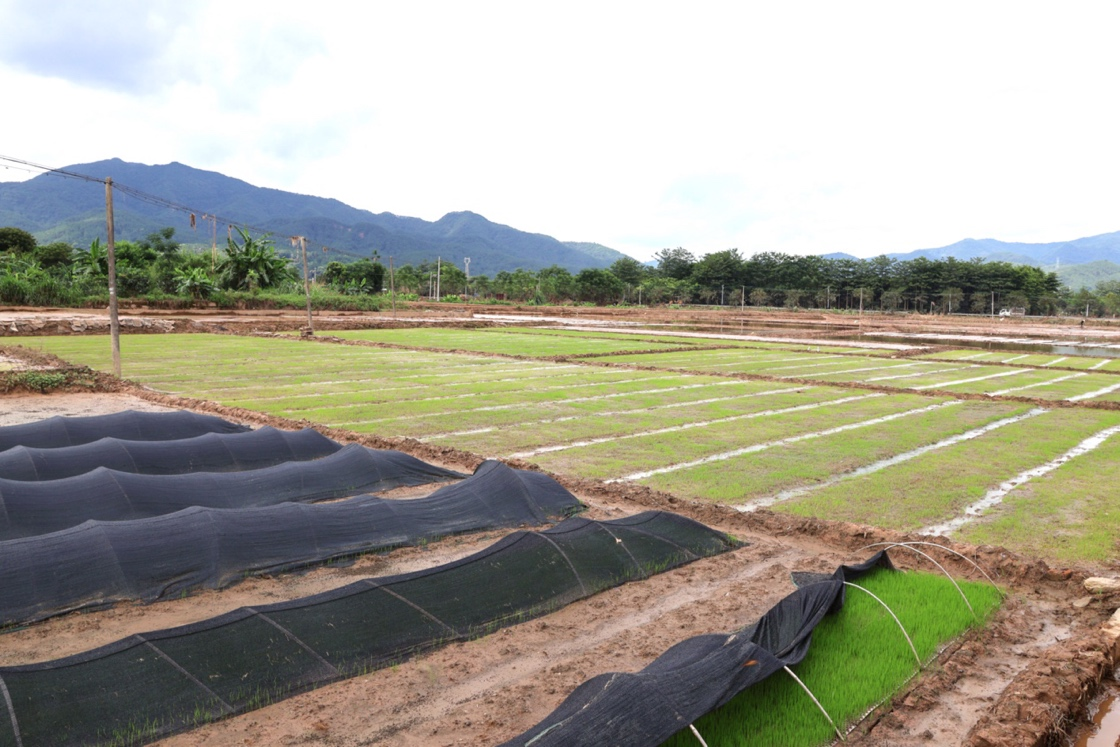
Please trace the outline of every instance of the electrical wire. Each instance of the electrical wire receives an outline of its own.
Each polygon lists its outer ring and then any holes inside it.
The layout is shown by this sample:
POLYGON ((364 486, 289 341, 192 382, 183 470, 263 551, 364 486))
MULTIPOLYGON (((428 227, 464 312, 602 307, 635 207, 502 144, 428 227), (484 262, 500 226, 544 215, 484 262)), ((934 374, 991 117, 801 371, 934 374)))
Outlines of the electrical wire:
MULTIPOLYGON (((112 180, 111 185, 116 191, 144 203, 190 215, 201 215, 204 219, 228 225, 245 231, 268 235, 278 233, 269 229, 244 222, 226 218, 178 203, 174 201, 112 180)), ((94 183, 106 184, 109 180, 63 169, 46 166, 22 159, 0 155, 0 161, 15 164, 30 173, 32 168, 48 174, 94 183)), ((309 238, 307 242, 322 246, 323 250, 360 258, 363 256, 355 252, 335 248, 309 238)))

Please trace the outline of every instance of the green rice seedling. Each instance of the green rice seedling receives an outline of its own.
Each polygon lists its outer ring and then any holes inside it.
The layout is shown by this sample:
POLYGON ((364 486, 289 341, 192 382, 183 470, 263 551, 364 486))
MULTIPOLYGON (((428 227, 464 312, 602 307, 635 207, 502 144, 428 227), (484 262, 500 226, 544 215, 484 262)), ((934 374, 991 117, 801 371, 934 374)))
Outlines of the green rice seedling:
POLYGON ((1115 500, 1116 486, 1120 484, 1120 434, 1114 434, 1095 450, 1067 462, 1054 471, 1036 478, 1008 494, 1001 505, 988 516, 961 529, 958 536, 965 542, 1002 545, 1064 565, 1105 563, 1116 555, 1116 539, 1120 534, 1120 509, 1115 500))
MULTIPOLYGON (((725 503, 739 504, 758 498, 775 495, 781 491, 818 484, 831 478, 1002 419, 1019 415, 1031 409, 1030 405, 1001 402, 967 402, 903 418, 874 427, 855 430, 793 444, 644 479, 641 483, 680 496, 725 503)), ((848 483, 841 483, 836 489, 843 490, 848 483)))
POLYGON ((637 472, 691 461, 801 434, 813 433, 846 424, 861 423, 880 417, 935 404, 939 400, 911 395, 899 396, 870 395, 846 391, 834 399, 846 402, 819 406, 799 412, 788 412, 683 430, 576 448, 535 457, 534 461, 552 471, 596 478, 618 478, 637 472))
POLYGON ((644 350, 653 347, 669 347, 668 343, 646 339, 632 339, 622 338, 606 339, 588 335, 570 338, 519 333, 513 331, 498 335, 482 330, 431 329, 370 330, 338 332, 336 336, 345 338, 426 347, 533 356, 550 356, 593 353, 606 353, 627 350, 644 350))
POLYGON ((958 516, 965 507, 978 500, 990 489, 1026 470, 1043 464, 1066 452, 1085 438, 1120 422, 1120 413, 1070 408, 1050 411, 964 442, 866 476, 855 478, 776 506, 775 510, 798 515, 827 516, 834 519, 907 530, 917 529, 958 516))
MULTIPOLYGON (((893 618, 870 595, 848 587, 843 609, 826 617, 815 629, 807 658, 792 668, 842 730, 857 721, 870 709, 890 698, 918 671, 912 650, 893 618)), ((836 736, 830 723, 786 672, 780 671, 735 697, 731 702, 697 720, 694 725, 711 747, 813 747, 830 743, 836 736)), ((976 613, 975 617, 951 582, 944 575, 878 570, 854 582, 882 599, 898 617, 923 662, 930 660, 942 646, 972 628, 985 624, 1001 602, 1000 592, 986 583, 958 582, 976 613)), ((665 743, 669 747, 696 747, 696 739, 687 728, 665 743)))

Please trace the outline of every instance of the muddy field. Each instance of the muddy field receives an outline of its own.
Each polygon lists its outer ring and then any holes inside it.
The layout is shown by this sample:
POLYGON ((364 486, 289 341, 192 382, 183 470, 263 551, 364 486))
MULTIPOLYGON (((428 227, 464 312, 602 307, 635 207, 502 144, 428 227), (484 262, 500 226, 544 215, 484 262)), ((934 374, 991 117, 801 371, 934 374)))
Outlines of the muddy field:
MULTIPOLYGON (((889 537, 871 528, 787 519, 766 512, 744 515, 728 509, 682 502, 647 490, 568 482, 596 517, 611 518, 647 508, 669 508, 746 540, 747 547, 594 596, 547 616, 471 642, 457 643, 392 668, 328 686, 164 741, 170 745, 251 745, 317 743, 336 745, 487 745, 509 738, 540 720, 583 680, 602 672, 638 670, 674 643, 696 634, 729 631, 750 622, 793 589, 788 573, 797 570, 825 571, 863 556, 860 546, 889 537)), ((958 547, 977 558, 1013 592, 991 628, 951 648, 886 717, 868 719, 854 736, 856 745, 961 744, 1014 680, 1034 670, 1046 673, 1047 691, 1056 690, 1064 641, 1083 651, 1105 650, 1093 631, 1112 609, 1105 598, 1077 608, 1082 573, 1047 569, 1043 564, 995 550, 958 547)), ((358 576, 387 574, 428 567, 456 559, 493 543, 501 534, 492 532, 361 559, 352 566, 247 580, 234 587, 148 605, 123 604, 107 610, 72 614, 0 636, 0 662, 8 665, 46 660, 89 649, 133 633, 188 623, 242 606, 291 599, 349 583, 358 576)), ((145 392, 107 394, 12 395, 4 397, 0 424, 23 422, 59 414, 88 415, 125 409, 160 409, 185 402, 145 392)), ((394 445, 460 469, 474 467, 471 455, 428 450, 403 443, 394 445)), ((239 413, 250 424, 294 425, 274 418, 256 418, 239 413)), ((1091 666, 1067 673, 1079 689, 1091 666)), ((227 408, 196 407, 230 416, 227 408)), ((954 564, 954 573, 969 575, 964 564, 954 564)), ((914 565, 896 552, 900 565, 914 565)))
MULTIPOLYGON (((518 734, 544 717, 585 679, 608 671, 636 671, 674 644, 695 634, 730 631, 751 622, 792 589, 790 571, 826 571, 865 556, 865 544, 904 538, 875 528, 780 516, 763 510, 746 515, 727 508, 688 502, 638 486, 607 485, 556 476, 588 505, 592 518, 612 518, 651 508, 672 509, 746 541, 741 549, 599 594, 549 615, 470 642, 456 643, 393 667, 322 688, 165 740, 161 744, 222 746, 320 743, 331 745, 491 745, 518 734)), ((1069 728, 1068 717, 1079 718, 1097 683, 1112 671, 1111 644, 1098 628, 1120 603, 1111 596, 1088 597, 1080 582, 1095 569, 1051 569, 1040 561, 990 547, 978 548, 945 542, 978 561, 1012 592, 990 628, 955 644, 885 712, 866 719, 848 741, 864 745, 1027 745, 1069 728)), ((9 665, 41 661, 82 651, 139 632, 189 623, 239 607, 296 598, 350 583, 357 577, 386 575, 445 563, 493 544, 502 534, 491 531, 360 559, 352 565, 248 580, 229 588, 147 605, 121 604, 109 609, 68 615, 0 635, 0 664, 9 665)), ((4 395, 0 400, 0 426, 57 415, 87 415, 129 409, 190 408, 257 425, 297 428, 302 424, 101 381, 114 392, 4 395)), ((135 331, 194 331, 217 326, 279 331, 298 325, 298 315, 260 314, 185 319, 162 314, 137 317, 135 331)), ((1 319, 5 332, 82 333, 103 331, 102 315, 27 313, 1 319)), ((447 467, 471 471, 481 458, 466 452, 323 429, 331 438, 399 449, 447 467)), ((371 319, 336 318, 337 328, 407 323, 384 315, 371 319)), ((952 318, 921 327, 980 333, 984 330, 952 318)), ((1076 324, 1047 325, 1035 335, 1082 334, 1076 324)), ((956 576, 976 577, 966 563, 947 561, 956 576)), ((757 315, 770 326, 790 323, 790 315, 757 315)), ((902 567, 921 567, 897 550, 893 557, 902 567)), ((905 318, 882 326, 919 330, 905 318)), ((48 363, 43 359, 26 361, 16 356, 11 366, 48 363)), ((1035 322, 1012 321, 1023 336, 1035 322)), ((1101 338, 1120 334, 1120 329, 1101 326, 1101 338)), ((432 312, 415 308, 413 317, 430 319, 432 312)), ((719 324, 718 316, 689 320, 719 324)))

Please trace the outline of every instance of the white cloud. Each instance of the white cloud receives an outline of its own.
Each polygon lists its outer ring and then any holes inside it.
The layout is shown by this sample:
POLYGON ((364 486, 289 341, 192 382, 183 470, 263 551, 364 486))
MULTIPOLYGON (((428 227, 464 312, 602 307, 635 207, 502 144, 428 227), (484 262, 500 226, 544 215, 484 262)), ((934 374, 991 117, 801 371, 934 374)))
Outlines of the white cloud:
POLYGON ((598 241, 645 258, 661 247, 683 245, 698 254, 714 250, 878 253, 941 245, 969 236, 1033 241, 1056 240, 1116 230, 1120 141, 1115 136, 1113 6, 1101 2, 1059 7, 1029 3, 748 3, 571 2, 549 6, 520 3, 218 3, 0 2, 0 25, 24 39, 0 52, 0 86, 28 114, 5 119, 3 153, 59 166, 114 156, 149 163, 179 161, 265 186, 338 198, 360 208, 435 219, 447 211, 469 209, 500 222, 566 239, 598 241))

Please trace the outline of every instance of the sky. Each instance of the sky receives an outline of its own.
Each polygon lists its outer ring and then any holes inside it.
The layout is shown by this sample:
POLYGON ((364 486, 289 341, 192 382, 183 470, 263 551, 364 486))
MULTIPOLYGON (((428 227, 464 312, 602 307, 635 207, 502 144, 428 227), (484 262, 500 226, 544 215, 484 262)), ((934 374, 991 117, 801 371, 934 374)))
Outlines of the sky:
MULTIPOLYGON (((149 164, 179 162, 277 189, 338 199, 357 208, 434 220, 451 211, 470 210, 500 223, 566 240, 598 242, 646 261, 662 248, 682 246, 697 256, 726 249, 813 254, 844 252, 863 257, 946 245, 967 237, 1036 242, 1065 240, 1120 230, 1120 48, 1115 38, 1120 6, 1109 2, 910 1, 565 2, 340 2, 128 0, 0 0, 0 154, 54 167, 114 158, 149 164)), ((31 178, 28 172, 0 167, 0 182, 31 178)))

